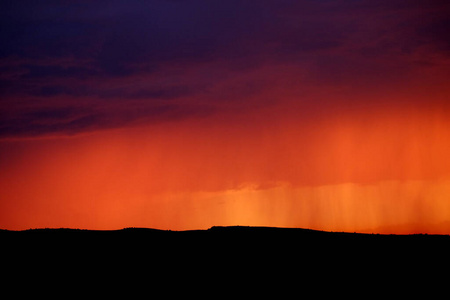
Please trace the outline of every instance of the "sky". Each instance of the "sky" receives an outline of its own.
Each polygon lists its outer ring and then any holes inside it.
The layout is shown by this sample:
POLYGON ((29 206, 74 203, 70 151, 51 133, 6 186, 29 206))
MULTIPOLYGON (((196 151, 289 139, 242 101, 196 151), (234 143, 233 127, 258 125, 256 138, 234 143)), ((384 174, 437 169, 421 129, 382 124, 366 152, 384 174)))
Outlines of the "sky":
POLYGON ((218 225, 298 227, 322 230, 377 233, 429 233, 450 234, 450 29, 450 2, 443 0, 408 1, 404 0, 258 0, 214 0, 10 1, 0 1, 0 228, 17 230, 30 228, 59 227, 94 229, 116 229, 126 227, 147 227, 176 230, 203 229, 218 225))

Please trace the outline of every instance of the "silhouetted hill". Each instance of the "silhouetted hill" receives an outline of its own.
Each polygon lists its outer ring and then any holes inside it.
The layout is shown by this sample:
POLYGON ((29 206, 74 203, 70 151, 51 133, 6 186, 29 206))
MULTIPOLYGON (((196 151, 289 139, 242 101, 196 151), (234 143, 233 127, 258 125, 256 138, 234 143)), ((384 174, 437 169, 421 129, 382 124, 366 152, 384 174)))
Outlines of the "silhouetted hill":
MULTIPOLYGON (((224 283, 216 280, 215 276, 232 276, 231 280, 246 280, 250 277, 273 278, 283 274, 287 276, 306 276, 313 281, 332 275, 331 283, 338 278, 344 281, 343 274, 348 274, 355 281, 380 274, 396 277, 399 272, 412 275, 420 269, 430 273, 437 266, 445 269, 448 265, 448 253, 450 253, 450 235, 387 235, 327 232, 304 229, 236 226, 229 227, 213 227, 206 230, 172 231, 142 228, 129 228, 108 231, 69 229, 35 229, 20 231, 0 230, 0 243, 4 260, 17 263, 34 272, 45 272, 50 268, 57 274, 86 274, 94 280, 100 280, 96 272, 103 274, 120 274, 126 276, 133 274, 153 274, 159 278, 170 280, 175 277, 179 281, 183 282, 200 273, 205 282, 224 283)), ((17 269, 14 264, 9 264, 12 272, 22 276, 22 269, 17 269)))
POLYGON ((93 245, 105 243, 118 243, 123 242, 139 244, 153 244, 164 242, 163 246, 172 243, 180 243, 185 242, 201 244, 206 244, 214 242, 225 243, 229 245, 252 246, 277 243, 281 246, 304 244, 311 247, 329 245, 348 246, 352 245, 361 246, 397 246, 406 245, 410 246, 431 245, 450 245, 450 235, 429 235, 425 234, 403 235, 363 234, 358 233, 330 232, 296 228, 257 227, 245 226, 215 226, 205 230, 196 230, 178 231, 162 230, 147 228, 126 228, 118 230, 91 230, 60 228, 33 229, 18 231, 0 230, 0 239, 7 241, 53 243, 72 241, 93 245))
POLYGON ((114 235, 118 236, 129 235, 168 235, 178 236, 183 235, 198 236, 227 235, 231 234, 236 236, 247 235, 253 235, 257 236, 261 235, 272 236, 272 235, 298 237, 313 237, 329 238, 333 237, 364 238, 376 240, 387 239, 391 240, 396 239, 407 239, 450 240, 450 235, 415 234, 407 235, 385 234, 377 234, 355 233, 341 232, 323 231, 310 229, 296 228, 270 227, 256 226, 214 226, 205 230, 193 230, 177 231, 135 227, 131 227, 115 230, 96 230, 63 228, 41 228, 22 230, 10 230, 0 229, 0 238, 11 236, 38 236, 51 235, 55 236, 70 235, 83 235, 87 236, 94 235, 114 235))

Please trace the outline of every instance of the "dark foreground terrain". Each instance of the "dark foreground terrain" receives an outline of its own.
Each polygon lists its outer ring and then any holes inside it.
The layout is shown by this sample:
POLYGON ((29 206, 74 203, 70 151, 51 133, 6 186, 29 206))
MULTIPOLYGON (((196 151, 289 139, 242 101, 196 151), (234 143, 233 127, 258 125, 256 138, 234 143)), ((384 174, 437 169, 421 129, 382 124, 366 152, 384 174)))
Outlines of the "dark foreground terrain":
POLYGON ((230 227, 213 227, 206 230, 172 231, 143 228, 129 228, 107 231, 68 229, 33 229, 21 231, 0 230, 0 244, 3 252, 29 259, 38 258, 53 260, 58 256, 63 261, 69 257, 72 262, 86 258, 101 261, 131 261, 136 260, 140 263, 147 260, 187 263, 200 262, 215 265, 225 263, 230 260, 257 263, 275 261, 286 264, 305 263, 316 261, 322 264, 348 263, 357 264, 361 262, 375 264, 390 261, 401 261, 407 264, 416 264, 421 261, 427 264, 434 262, 441 265, 450 259, 450 235, 388 235, 329 232, 295 228, 250 227, 244 226, 232 226, 230 227))
POLYGON ((448 272, 450 249, 450 235, 386 235, 326 232, 302 229, 234 226, 230 227, 213 227, 207 230, 183 231, 169 231, 141 228, 131 228, 109 231, 100 231, 69 229, 36 229, 21 231, 0 230, 0 242, 3 261, 8 270, 2 270, 13 280, 27 278, 35 280, 66 282, 67 278, 80 277, 83 282, 91 282, 95 284, 105 278, 112 280, 120 278, 119 285, 124 281, 154 288, 158 286, 165 287, 167 282, 189 283, 190 288, 202 286, 220 286, 219 293, 254 282, 261 284, 257 289, 262 296, 265 289, 276 283, 288 283, 304 288, 317 286, 317 282, 348 284, 370 284, 370 289, 379 288, 381 283, 396 282, 401 278, 424 278, 434 274, 442 274, 448 272))
POLYGON ((120 249, 125 251, 132 250, 166 251, 173 252, 180 252, 192 250, 212 250, 227 249, 231 251, 243 251, 251 249, 263 252, 268 251, 306 251, 310 250, 335 251, 342 249, 370 249, 377 248, 387 250, 407 248, 411 251, 419 247, 425 250, 429 248, 450 246, 450 235, 429 235, 425 234, 405 235, 362 234, 356 233, 330 232, 296 228, 251 227, 245 226, 231 226, 229 227, 215 227, 205 230, 174 231, 145 228, 128 228, 117 230, 87 230, 60 228, 56 229, 32 229, 21 231, 0 230, 0 239, 6 247, 11 246, 26 245, 36 249, 70 246, 82 249, 92 249, 108 247, 110 251, 120 249))
POLYGON ((59 237, 82 237, 86 238, 95 237, 107 238, 112 237, 116 238, 131 237, 152 238, 169 237, 173 238, 188 237, 202 238, 221 237, 236 237, 275 238, 299 238, 329 240, 340 239, 347 241, 392 241, 396 240, 411 241, 450 241, 450 235, 441 235, 413 234, 409 235, 350 233, 344 232, 334 232, 297 228, 265 227, 243 226, 214 226, 205 230, 193 230, 177 231, 146 228, 132 227, 116 230, 96 230, 61 228, 42 228, 22 230, 8 230, 0 229, 0 238, 18 237, 23 238, 29 238, 36 237, 45 238, 50 237, 54 238, 59 237))

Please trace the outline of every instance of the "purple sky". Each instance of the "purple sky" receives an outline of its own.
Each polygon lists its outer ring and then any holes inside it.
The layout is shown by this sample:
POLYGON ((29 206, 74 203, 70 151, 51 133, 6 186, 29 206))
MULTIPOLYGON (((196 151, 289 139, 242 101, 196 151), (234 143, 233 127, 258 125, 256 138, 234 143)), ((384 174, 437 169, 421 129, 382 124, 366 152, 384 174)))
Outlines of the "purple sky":
MULTIPOLYGON (((6 1, 0 3, 0 75, 1 108, 0 137, 21 137, 54 134, 73 134, 85 131, 121 127, 137 123, 152 123, 207 116, 225 110, 240 111, 286 101, 274 89, 282 90, 304 102, 306 109, 326 111, 330 101, 341 106, 347 103, 365 106, 371 100, 353 96, 371 94, 420 89, 417 85, 440 88, 447 83, 449 55, 450 7, 448 1, 351 1, 159 1, 6 1), (311 100, 318 91, 328 91, 328 100, 311 100)), ((415 99, 419 104, 430 100, 415 99)))

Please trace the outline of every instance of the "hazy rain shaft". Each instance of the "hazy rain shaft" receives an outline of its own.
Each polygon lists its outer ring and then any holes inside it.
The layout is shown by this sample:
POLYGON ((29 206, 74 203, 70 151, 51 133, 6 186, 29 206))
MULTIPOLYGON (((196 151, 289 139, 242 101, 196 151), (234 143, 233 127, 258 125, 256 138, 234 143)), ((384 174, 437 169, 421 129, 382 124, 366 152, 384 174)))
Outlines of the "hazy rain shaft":
POLYGON ((0 3, 0 44, 0 228, 19 229, 42 227, 65 227, 99 229, 114 229, 133 226, 166 229, 197 229, 220 225, 241 225, 299 227, 337 231, 393 233, 450 233, 450 117, 449 95, 450 61, 448 36, 450 8, 448 1, 288 1, 214 1, 198 0, 194 1, 100 1, 81 3, 45 1, 26 1, 18 7, 12 0, 0 3))

